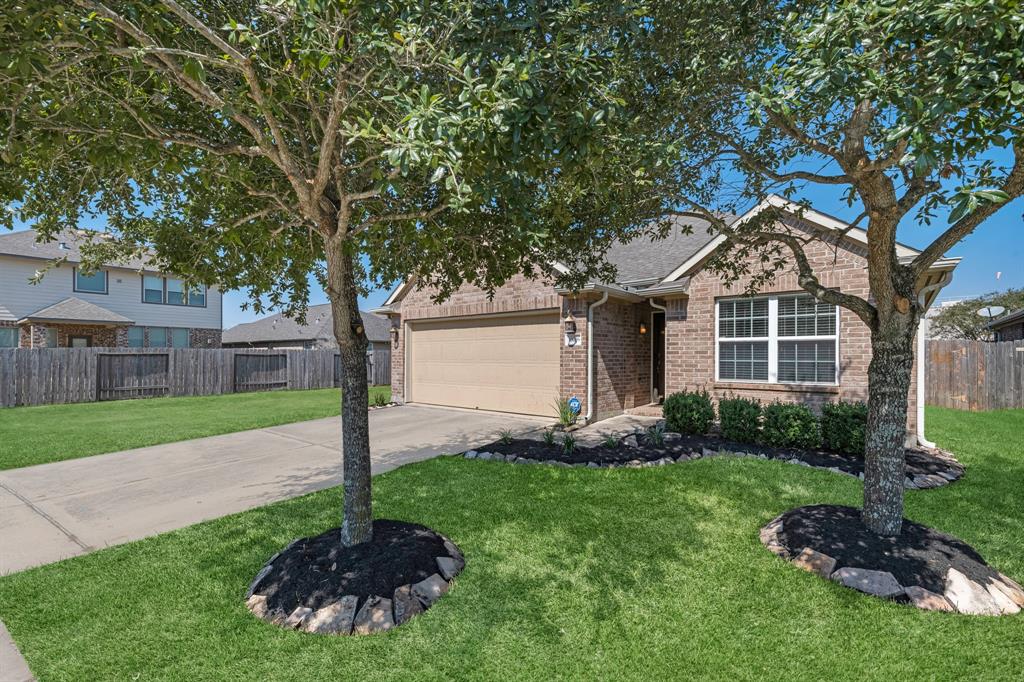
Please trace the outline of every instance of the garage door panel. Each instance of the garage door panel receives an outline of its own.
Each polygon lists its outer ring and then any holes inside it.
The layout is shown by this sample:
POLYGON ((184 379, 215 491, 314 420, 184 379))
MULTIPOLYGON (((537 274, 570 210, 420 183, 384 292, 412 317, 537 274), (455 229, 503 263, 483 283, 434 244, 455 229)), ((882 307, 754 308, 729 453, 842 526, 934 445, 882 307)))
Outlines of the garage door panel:
POLYGON ((415 402, 533 414, 551 415, 559 389, 559 347, 560 331, 558 314, 553 312, 538 315, 462 320, 442 320, 411 324, 410 330, 410 399, 415 402))

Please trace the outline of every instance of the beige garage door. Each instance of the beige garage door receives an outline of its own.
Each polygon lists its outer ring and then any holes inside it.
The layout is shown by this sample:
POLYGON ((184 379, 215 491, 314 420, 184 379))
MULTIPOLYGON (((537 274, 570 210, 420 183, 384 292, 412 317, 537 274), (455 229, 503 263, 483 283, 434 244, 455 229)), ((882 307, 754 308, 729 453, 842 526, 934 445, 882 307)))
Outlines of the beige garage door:
POLYGON ((560 334, 558 313, 478 319, 446 320, 411 323, 409 337, 409 399, 413 402, 548 416, 554 414, 553 404, 559 393, 559 346, 560 334))

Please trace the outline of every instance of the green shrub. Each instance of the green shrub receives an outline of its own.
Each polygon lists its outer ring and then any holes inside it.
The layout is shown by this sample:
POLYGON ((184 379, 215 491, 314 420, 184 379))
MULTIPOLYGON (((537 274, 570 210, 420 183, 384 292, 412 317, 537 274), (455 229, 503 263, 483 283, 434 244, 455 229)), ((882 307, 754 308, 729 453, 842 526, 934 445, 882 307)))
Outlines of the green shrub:
POLYGON ((659 423, 648 428, 644 435, 646 442, 650 445, 656 447, 662 447, 665 443, 665 425, 660 423, 659 423))
POLYGON ((720 399, 718 407, 721 434, 723 438, 740 443, 752 444, 758 442, 760 434, 759 430, 762 411, 762 406, 756 399, 738 398, 720 399))
POLYGON ((569 398, 559 397, 561 398, 556 398, 554 405, 558 415, 559 422, 563 427, 573 425, 577 419, 577 414, 570 408, 569 398))
POLYGON ((562 441, 562 447, 563 451, 566 455, 570 455, 576 450, 577 444, 576 438, 570 434, 564 434, 562 441))
POLYGON ((619 439, 615 435, 609 434, 603 437, 602 441, 602 445, 606 448, 613 449, 617 447, 619 443, 619 439))
POLYGON ((544 444, 549 446, 554 445, 555 441, 555 435, 553 429, 546 429, 542 434, 542 440, 544 444))
POLYGON ((669 430, 685 434, 705 434, 710 428, 714 419, 714 411, 711 399, 707 392, 702 390, 695 392, 684 391, 670 395, 664 399, 663 414, 666 420, 666 425, 669 430))
POLYGON ((382 407, 387 406, 390 402, 390 398, 386 393, 382 392, 378 392, 373 395, 372 404, 377 407, 382 407))
POLYGON ((835 452, 849 454, 863 457, 865 452, 865 438, 868 408, 866 404, 861 402, 840 402, 828 403, 823 406, 821 421, 821 430, 823 445, 825 449, 835 452))
POLYGON ((804 404, 775 402, 763 408, 762 442, 767 445, 777 447, 788 447, 804 449, 813 449, 821 446, 821 434, 819 420, 804 404))

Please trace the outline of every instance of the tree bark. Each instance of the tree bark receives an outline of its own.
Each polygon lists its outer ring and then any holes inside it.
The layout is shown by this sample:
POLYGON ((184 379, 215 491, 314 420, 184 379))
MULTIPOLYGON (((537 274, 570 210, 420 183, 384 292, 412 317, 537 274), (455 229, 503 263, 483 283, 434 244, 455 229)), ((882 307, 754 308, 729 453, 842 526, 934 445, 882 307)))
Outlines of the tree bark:
POLYGON ((908 400, 913 360, 916 316, 912 311, 906 314, 894 311, 884 319, 880 319, 872 332, 872 357, 868 372, 869 385, 868 416, 866 439, 863 521, 873 532, 886 536, 896 536, 901 533, 905 474, 905 444, 907 429, 908 400))
POLYGON ((342 373, 341 402, 342 406, 343 502, 343 519, 341 529, 341 544, 347 547, 369 541, 372 537, 371 467, 368 420, 368 384, 366 368, 366 354, 368 343, 358 306, 358 297, 353 256, 345 251, 343 242, 337 238, 329 238, 326 245, 327 277, 328 282, 327 291, 333 315, 333 329, 340 353, 342 373))

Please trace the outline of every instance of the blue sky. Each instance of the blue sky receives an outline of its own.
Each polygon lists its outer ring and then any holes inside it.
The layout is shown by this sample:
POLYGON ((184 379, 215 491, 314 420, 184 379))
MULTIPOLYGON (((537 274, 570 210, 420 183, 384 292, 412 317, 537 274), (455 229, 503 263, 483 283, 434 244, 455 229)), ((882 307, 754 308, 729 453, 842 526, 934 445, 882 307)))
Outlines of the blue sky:
MULTIPOLYGON (((1006 288, 1024 288, 1024 197, 1004 207, 974 233, 951 250, 948 255, 964 258, 955 273, 952 283, 941 292, 939 300, 968 297, 1006 288)), ((841 198, 841 188, 808 184, 793 197, 807 199, 819 210, 845 220, 854 220, 860 211, 857 207, 849 208, 841 198)), ((944 217, 934 222, 931 226, 920 226, 913 223, 911 214, 901 227, 899 235, 901 241, 913 247, 922 248, 938 235, 945 225, 944 217)), ((242 292, 227 292, 224 298, 224 327, 254 320, 258 317, 252 310, 242 310, 246 297, 242 292)), ((382 305, 390 289, 378 289, 361 298, 360 305, 365 309, 382 305)), ((327 303, 326 296, 315 280, 311 279, 311 304, 327 303)), ((101 222, 91 221, 81 227, 102 230, 101 222)), ((27 224, 16 229, 28 229, 27 224)))

